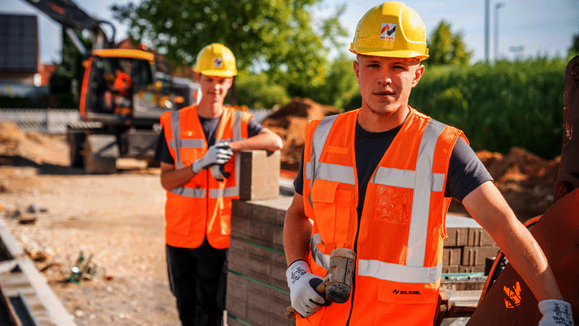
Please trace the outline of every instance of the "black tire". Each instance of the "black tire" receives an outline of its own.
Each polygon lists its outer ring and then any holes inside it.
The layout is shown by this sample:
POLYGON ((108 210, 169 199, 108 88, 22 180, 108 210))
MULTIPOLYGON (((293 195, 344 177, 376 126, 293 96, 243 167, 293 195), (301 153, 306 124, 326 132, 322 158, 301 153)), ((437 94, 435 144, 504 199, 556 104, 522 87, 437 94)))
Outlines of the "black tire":
POLYGON ((153 168, 159 168, 161 166, 161 162, 160 162, 152 159, 148 159, 150 160, 147 160, 148 167, 153 168))
POLYGON ((68 133, 68 141, 70 152, 70 166, 77 168, 84 168, 84 158, 83 154, 85 150, 85 142, 86 138, 84 133, 80 132, 68 133))

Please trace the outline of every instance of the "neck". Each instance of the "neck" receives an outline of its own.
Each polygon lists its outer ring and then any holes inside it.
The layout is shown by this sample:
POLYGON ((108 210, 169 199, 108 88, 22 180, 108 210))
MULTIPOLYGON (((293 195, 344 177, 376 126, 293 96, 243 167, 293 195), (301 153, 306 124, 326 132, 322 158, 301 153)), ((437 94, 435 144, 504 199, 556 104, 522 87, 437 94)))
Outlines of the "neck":
POLYGON ((220 102, 204 100, 204 98, 202 98, 197 108, 197 111, 198 115, 204 118, 215 118, 221 116, 223 112, 223 104, 220 102))
POLYGON ((409 107, 407 105, 402 107, 394 112, 386 114, 379 114, 374 112, 367 108, 362 108, 358 116, 358 122, 363 129, 369 132, 373 132, 374 133, 387 131, 395 128, 402 124, 406 118, 410 111, 409 107))

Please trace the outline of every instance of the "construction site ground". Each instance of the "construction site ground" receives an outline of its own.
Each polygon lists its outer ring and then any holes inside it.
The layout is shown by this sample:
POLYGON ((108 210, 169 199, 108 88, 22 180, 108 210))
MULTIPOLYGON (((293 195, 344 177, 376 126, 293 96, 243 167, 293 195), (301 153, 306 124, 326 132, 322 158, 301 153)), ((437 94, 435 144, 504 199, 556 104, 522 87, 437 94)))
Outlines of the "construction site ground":
MULTIPOLYGON (((147 168, 144 162, 126 159, 118 159, 119 173, 110 175, 87 175, 82 170, 69 167, 68 148, 63 135, 52 136, 35 133, 25 133, 11 123, 0 121, 0 217, 36 265, 78 325, 177 325, 178 321, 174 300, 169 290, 166 271, 164 248, 164 216, 165 192, 159 183, 159 168, 147 168), (81 253, 85 258, 84 265, 92 267, 93 277, 70 283, 71 272, 81 253), (28 212, 29 208, 37 213, 28 212)), ((552 188, 558 168, 558 160, 547 161, 518 148, 513 148, 508 154, 502 154, 483 151, 477 153, 492 174, 498 187, 522 221, 547 211, 552 201, 552 188)), ((282 177, 294 177, 303 142, 303 128, 315 108, 321 117, 327 113, 315 104, 301 100, 291 105, 306 105, 306 111, 294 109, 290 112, 304 112, 306 116, 288 115, 266 119, 263 124, 273 129, 283 138, 285 147, 282 153, 282 177)), ((454 202, 450 211, 461 214, 467 214, 461 204, 454 202)))

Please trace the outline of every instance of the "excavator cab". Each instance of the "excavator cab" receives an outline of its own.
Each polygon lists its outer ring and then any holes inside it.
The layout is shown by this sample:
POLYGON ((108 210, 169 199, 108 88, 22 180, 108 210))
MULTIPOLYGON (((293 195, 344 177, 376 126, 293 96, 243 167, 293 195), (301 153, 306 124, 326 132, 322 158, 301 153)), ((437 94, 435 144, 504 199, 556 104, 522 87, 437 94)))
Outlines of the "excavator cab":
POLYGON ((146 51, 121 49, 94 50, 92 56, 88 59, 83 82, 80 105, 80 112, 85 120, 124 124, 139 123, 152 120, 158 121, 159 117, 162 112, 176 108, 175 102, 185 102, 173 95, 171 82, 157 78, 157 67, 154 55, 146 51))

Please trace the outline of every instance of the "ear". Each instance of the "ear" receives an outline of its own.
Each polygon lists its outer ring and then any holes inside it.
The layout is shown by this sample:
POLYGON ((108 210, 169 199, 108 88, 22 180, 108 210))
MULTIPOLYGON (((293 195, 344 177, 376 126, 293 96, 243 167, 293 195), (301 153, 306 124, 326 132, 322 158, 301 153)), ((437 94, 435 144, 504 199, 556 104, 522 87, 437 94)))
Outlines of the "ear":
POLYGON ((356 79, 359 81, 359 64, 357 60, 354 60, 353 63, 353 68, 355 72, 356 79))
POLYGON ((419 64, 415 72, 413 81, 412 82, 412 88, 414 88, 418 83, 422 76, 424 72, 425 68, 422 64, 419 64))
POLYGON ((228 87, 231 87, 232 86, 234 77, 227 77, 227 81, 228 87))

